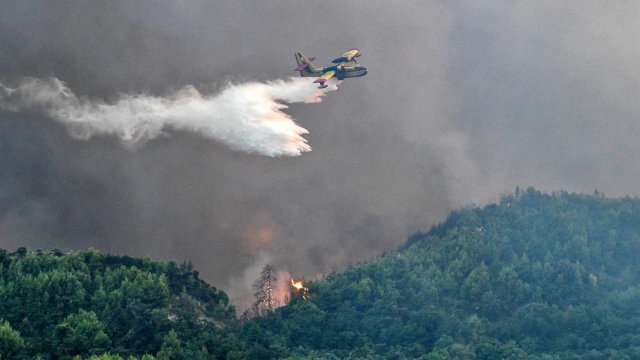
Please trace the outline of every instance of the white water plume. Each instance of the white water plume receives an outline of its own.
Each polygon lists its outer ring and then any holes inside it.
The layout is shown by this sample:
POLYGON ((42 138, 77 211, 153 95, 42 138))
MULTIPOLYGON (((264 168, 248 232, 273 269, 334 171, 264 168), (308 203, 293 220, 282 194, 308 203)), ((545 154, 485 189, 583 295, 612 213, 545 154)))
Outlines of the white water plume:
POLYGON ((224 90, 217 94, 203 95, 192 86, 187 86, 169 96, 161 97, 142 94, 121 94, 116 102, 108 103, 102 100, 76 96, 62 81, 55 78, 45 80, 26 78, 15 88, 10 88, 0 83, 0 107, 12 111, 37 110, 66 125, 74 138, 87 139, 100 134, 118 135, 128 147, 162 135, 165 128, 194 132, 225 144, 234 150, 274 157, 285 156, 297 156, 312 149, 301 135, 309 133, 282 110, 288 107, 284 103, 311 103, 320 102, 326 91, 337 90, 338 80, 328 82, 329 87, 320 90, 307 78, 293 78, 271 81, 265 83, 255 82, 228 85, 224 90))

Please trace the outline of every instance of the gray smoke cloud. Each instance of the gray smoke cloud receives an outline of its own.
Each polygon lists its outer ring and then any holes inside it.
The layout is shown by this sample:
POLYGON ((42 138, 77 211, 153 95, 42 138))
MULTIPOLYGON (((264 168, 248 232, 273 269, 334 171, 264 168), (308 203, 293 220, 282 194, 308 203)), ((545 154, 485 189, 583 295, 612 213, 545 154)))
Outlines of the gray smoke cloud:
POLYGON ((292 104, 282 111, 310 132, 303 136, 315 150, 298 157, 269 158, 233 151, 220 143, 188 131, 163 128, 167 136, 156 137, 134 151, 126 150, 116 137, 97 134, 85 142, 69 137, 67 127, 39 110, 0 111, 0 247, 84 249, 92 246, 105 252, 192 261, 207 281, 229 292, 240 306, 246 305, 252 275, 266 260, 295 276, 313 277, 373 258, 402 244, 410 234, 441 221, 450 210, 472 202, 481 205, 515 188, 532 185, 541 190, 600 191, 611 196, 638 195, 639 95, 640 26, 634 16, 639 10, 635 3, 567 1, 503 4, 482 1, 408 2, 401 3, 361 1, 303 4, 293 1, 263 2, 74 2, 5 0, 0 13, 0 82, 14 90, 25 77, 61 79, 78 98, 98 99, 113 105, 125 94, 143 94, 160 99, 191 85, 202 94, 220 94, 228 84, 259 83, 294 75, 296 50, 317 58, 314 63, 325 65, 348 49, 359 46, 368 76, 346 80, 318 105, 292 104))

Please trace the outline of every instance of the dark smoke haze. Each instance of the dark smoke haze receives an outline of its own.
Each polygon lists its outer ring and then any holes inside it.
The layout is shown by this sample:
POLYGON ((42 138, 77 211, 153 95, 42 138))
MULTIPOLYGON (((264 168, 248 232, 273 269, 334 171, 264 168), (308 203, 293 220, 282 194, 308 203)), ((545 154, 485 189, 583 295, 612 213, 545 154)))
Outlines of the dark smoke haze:
POLYGON ((481 206, 518 186, 592 193, 596 189, 610 196, 639 195, 640 111, 640 39, 639 4, 626 2, 555 1, 507 4, 487 1, 407 1, 403 2, 333 1, 302 5, 297 1, 242 2, 176 1, 46 1, 4 0, 0 12, 0 83, 15 88, 26 76, 42 79, 55 77, 65 82, 76 95, 111 100, 125 92, 163 96, 191 84, 204 94, 220 91, 228 82, 269 81, 295 75, 294 51, 301 51, 323 66, 353 46, 363 49, 360 62, 370 70, 366 77, 344 81, 338 90, 327 94, 322 103, 292 105, 286 112, 311 133, 305 136, 314 151, 295 158, 273 158, 235 152, 212 140, 173 129, 131 152, 115 136, 97 136, 85 141, 70 137, 67 128, 36 111, 0 112, 0 247, 78 250, 93 247, 105 252, 193 262, 204 279, 229 292, 241 308, 251 294, 250 284, 267 261, 296 276, 312 277, 394 250, 412 233, 441 221, 451 209, 473 202, 481 206))

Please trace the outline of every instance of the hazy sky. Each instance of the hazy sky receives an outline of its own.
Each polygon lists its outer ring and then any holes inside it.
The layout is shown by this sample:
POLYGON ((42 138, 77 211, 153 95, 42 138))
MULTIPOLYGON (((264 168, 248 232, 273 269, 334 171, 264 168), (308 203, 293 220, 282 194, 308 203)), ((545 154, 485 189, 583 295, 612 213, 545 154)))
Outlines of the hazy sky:
POLYGON ((0 14, 0 83, 14 87, 26 76, 45 79, 52 76, 62 80, 78 95, 111 101, 123 93, 145 93, 161 96, 190 84, 207 94, 218 91, 230 82, 263 81, 296 76, 294 52, 301 51, 324 66, 350 48, 361 47, 360 62, 370 70, 366 77, 346 80, 318 104, 293 104, 286 112, 311 133, 305 136, 314 151, 298 157, 273 158, 236 152, 192 133, 172 131, 132 151, 108 135, 85 141, 73 139, 65 127, 35 110, 16 113, 0 110, 0 246, 12 250, 18 247, 77 250, 93 247, 105 252, 193 262, 205 280, 229 292, 241 307, 260 268, 268 261, 294 275, 312 278, 397 248, 411 234, 442 221, 450 210, 472 203, 481 205, 519 187, 592 193, 596 189, 609 196, 640 195, 640 118, 640 39, 639 4, 628 1, 549 1, 543 2, 447 1, 327 1, 304 4, 298 1, 108 1, 48 1, 4 0, 0 14))

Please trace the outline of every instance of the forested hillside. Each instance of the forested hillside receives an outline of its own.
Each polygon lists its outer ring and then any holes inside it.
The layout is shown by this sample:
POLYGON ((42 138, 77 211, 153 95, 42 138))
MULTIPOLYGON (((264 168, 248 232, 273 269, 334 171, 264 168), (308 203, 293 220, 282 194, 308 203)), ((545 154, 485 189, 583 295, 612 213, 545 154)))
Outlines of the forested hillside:
POLYGON ((235 309, 229 305, 226 294, 203 282, 190 264, 162 263, 144 259, 106 255, 93 250, 76 252, 65 255, 59 251, 33 252, 21 247, 14 254, 0 248, 0 359, 36 358, 49 359, 70 359, 79 354, 83 359, 91 355, 116 354, 125 357, 133 355, 139 358, 145 354, 152 354, 164 359, 191 359, 232 358, 243 354, 240 344, 235 335, 235 309))
POLYGON ((356 265, 317 281, 306 282, 306 288, 292 295, 290 304, 240 324, 225 294, 200 280, 190 264, 162 263, 149 260, 107 255, 92 250, 69 253, 20 250, 10 253, 0 249, 0 353, 3 359, 23 358, 66 359, 103 355, 101 359, 127 358, 192 359, 408 359, 640 359, 640 200, 636 198, 608 199, 599 194, 583 195, 562 192, 545 195, 531 188, 503 197, 499 203, 480 208, 470 207, 451 213, 446 221, 427 232, 414 235, 400 251, 384 255, 369 263, 356 265))
POLYGON ((530 188, 504 197, 499 204, 453 212, 446 222, 426 233, 413 236, 403 251, 388 254, 370 263, 350 267, 344 272, 332 274, 324 280, 309 283, 306 298, 294 297, 290 304, 267 316, 246 324, 243 329, 244 339, 269 349, 289 348, 292 356, 310 358, 337 358, 510 359, 640 359, 640 201, 636 198, 608 199, 597 193, 593 196, 571 194, 564 192, 547 195, 530 188))

